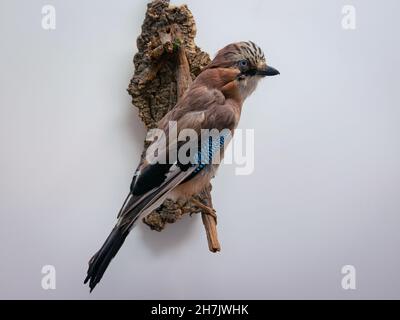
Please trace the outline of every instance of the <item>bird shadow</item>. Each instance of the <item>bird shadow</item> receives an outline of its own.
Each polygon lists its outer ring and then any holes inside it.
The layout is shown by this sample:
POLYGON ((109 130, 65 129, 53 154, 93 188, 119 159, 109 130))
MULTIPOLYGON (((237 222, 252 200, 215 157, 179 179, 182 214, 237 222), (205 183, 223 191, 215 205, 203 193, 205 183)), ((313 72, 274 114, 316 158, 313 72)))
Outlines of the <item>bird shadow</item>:
POLYGON ((167 224, 163 231, 159 232, 152 230, 147 226, 143 223, 140 223, 139 230, 142 239, 146 246, 150 249, 153 254, 158 256, 169 252, 186 243, 191 234, 193 236, 193 231, 195 227, 196 221, 199 218, 197 214, 195 214, 190 217, 189 215, 184 217, 180 220, 172 224, 167 224))

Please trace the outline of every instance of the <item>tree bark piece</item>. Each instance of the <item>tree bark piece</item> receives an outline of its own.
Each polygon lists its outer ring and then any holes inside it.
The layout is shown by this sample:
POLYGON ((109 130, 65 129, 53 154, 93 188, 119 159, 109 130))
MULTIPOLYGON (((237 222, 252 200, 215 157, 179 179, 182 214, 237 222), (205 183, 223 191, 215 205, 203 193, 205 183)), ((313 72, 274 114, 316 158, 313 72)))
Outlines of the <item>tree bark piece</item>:
MULTIPOLYGON (((196 28, 193 16, 186 5, 176 6, 169 5, 169 0, 154 0, 148 4, 146 15, 142 27, 142 32, 137 41, 138 51, 134 58, 135 71, 129 86, 128 91, 132 98, 132 102, 139 110, 139 115, 148 129, 156 127, 158 122, 168 111, 172 109, 194 79, 210 61, 209 55, 196 46, 194 40, 196 33, 196 28)), ((156 210, 142 220, 153 230, 162 231, 168 223, 173 223, 180 219, 183 215, 201 212, 206 232, 209 250, 213 252, 221 251, 218 239, 216 226, 217 220, 203 209, 196 206, 192 199, 198 200, 205 205, 212 208, 211 189, 211 183, 208 188, 188 201, 177 201, 167 200, 156 210)), ((148 141, 144 144, 145 151, 148 145, 148 141)), ((145 154, 144 150, 142 160, 145 154)))

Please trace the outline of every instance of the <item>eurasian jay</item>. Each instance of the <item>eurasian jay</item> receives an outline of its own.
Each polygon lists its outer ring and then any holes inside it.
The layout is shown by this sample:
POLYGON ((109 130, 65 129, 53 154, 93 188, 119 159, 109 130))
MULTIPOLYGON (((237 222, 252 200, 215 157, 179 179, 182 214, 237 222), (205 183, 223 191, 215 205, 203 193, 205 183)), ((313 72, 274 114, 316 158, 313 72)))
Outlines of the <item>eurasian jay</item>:
MULTIPOLYGON (((150 213, 162 204, 165 199, 188 199, 192 196, 204 190, 214 176, 220 161, 223 157, 223 150, 229 142, 239 121, 244 100, 254 91, 260 79, 266 76, 274 76, 280 74, 277 70, 267 65, 263 51, 253 41, 229 44, 219 51, 214 59, 199 75, 192 83, 173 109, 167 113, 159 123, 158 128, 166 133, 161 137, 157 136, 147 150, 157 150, 145 158, 137 169, 132 181, 129 194, 118 215, 118 221, 103 245, 97 253, 91 258, 85 283, 89 282, 91 292, 101 279, 110 262, 124 243, 127 236, 137 221, 150 213), (171 128, 176 131, 178 135, 189 128, 200 137, 205 128, 219 132, 217 139, 213 137, 194 139, 185 143, 177 138, 170 137, 171 128), (189 161, 184 161, 178 156, 172 157, 173 152, 178 155, 183 154, 189 157, 189 161), (195 147, 197 151, 187 154, 191 147, 195 147), (214 161, 218 154, 219 161, 214 161)), ((214 214, 213 209, 208 207, 210 214, 214 214)), ((202 205, 203 210, 208 206, 202 205)))

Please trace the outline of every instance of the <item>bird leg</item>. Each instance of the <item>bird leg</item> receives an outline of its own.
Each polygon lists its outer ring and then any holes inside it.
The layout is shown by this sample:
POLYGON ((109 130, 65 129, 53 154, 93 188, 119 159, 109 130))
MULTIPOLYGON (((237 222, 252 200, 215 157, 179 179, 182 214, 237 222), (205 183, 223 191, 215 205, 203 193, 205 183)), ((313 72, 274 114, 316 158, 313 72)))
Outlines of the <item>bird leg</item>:
POLYGON ((216 210, 211 207, 208 206, 204 204, 199 200, 195 198, 194 198, 192 199, 191 200, 192 204, 194 204, 197 208, 201 209, 202 213, 205 214, 209 215, 215 219, 216 222, 217 220, 216 210))

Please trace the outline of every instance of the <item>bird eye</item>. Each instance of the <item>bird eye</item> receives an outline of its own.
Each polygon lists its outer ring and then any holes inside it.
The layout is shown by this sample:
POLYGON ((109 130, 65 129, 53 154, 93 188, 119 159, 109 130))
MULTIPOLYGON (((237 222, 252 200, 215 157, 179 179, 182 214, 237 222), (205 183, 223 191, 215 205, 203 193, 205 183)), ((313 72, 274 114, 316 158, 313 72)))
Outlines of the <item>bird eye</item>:
POLYGON ((242 67, 247 67, 248 65, 248 61, 244 59, 245 60, 240 60, 239 62, 239 66, 242 67))

